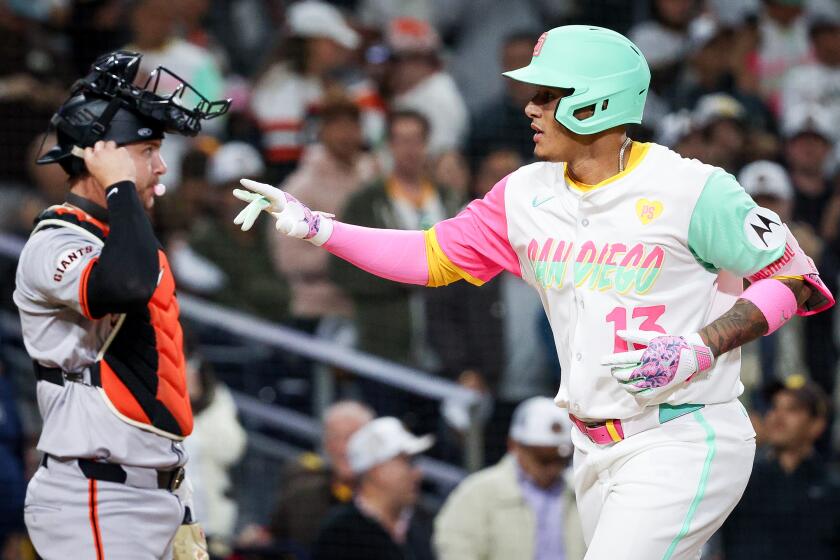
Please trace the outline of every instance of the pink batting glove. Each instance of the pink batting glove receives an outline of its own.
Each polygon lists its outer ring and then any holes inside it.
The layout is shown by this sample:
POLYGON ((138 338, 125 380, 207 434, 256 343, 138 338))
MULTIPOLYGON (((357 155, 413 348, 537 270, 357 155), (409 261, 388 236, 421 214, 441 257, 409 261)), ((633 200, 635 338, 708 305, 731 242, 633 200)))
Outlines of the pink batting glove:
POLYGON ((705 345, 697 332, 686 336, 669 335, 647 331, 630 331, 618 330, 617 335, 628 342, 643 345, 647 345, 647 349, 611 354, 601 360, 601 365, 610 366, 612 376, 620 383, 622 387, 641 401, 647 401, 668 390, 689 381, 696 374, 711 369, 715 361, 710 348, 705 345))

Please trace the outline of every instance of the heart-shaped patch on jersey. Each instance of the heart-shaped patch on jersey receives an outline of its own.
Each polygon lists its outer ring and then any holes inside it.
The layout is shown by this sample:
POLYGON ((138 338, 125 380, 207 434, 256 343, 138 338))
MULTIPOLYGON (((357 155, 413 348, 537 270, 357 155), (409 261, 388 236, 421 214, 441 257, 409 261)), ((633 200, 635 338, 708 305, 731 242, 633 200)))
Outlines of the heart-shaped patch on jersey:
POLYGON ((646 225, 661 215, 663 210, 663 206, 661 202, 648 200, 643 198, 638 200, 635 207, 637 215, 641 222, 646 225))

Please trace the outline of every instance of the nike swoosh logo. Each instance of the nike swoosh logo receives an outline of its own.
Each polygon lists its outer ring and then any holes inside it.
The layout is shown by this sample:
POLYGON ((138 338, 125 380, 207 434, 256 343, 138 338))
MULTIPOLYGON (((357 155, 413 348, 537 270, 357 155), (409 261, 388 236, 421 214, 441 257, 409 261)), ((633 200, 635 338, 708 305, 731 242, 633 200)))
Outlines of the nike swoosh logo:
POLYGON ((114 189, 108 192, 106 196, 106 198, 110 198, 110 196, 115 194, 118 192, 118 188, 114 188, 114 189))
POLYGON ((555 194, 550 196, 540 201, 538 201, 539 196, 535 196, 532 200, 532 207, 536 208, 549 201, 555 198, 555 194))

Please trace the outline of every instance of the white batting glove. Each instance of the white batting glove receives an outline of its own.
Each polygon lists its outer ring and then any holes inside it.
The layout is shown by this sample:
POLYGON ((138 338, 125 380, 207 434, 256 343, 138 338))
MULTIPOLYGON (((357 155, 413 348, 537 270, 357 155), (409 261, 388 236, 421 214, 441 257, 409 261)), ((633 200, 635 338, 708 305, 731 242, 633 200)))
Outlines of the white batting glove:
POLYGON ((234 223, 241 226, 242 231, 246 231, 251 228, 261 212, 265 211, 274 216, 276 220, 275 228, 288 236, 306 240, 318 246, 323 245, 329 238, 332 232, 334 215, 320 212, 314 212, 291 195, 273 186, 248 179, 241 179, 240 183, 249 190, 236 189, 232 192, 235 197, 249 203, 235 218, 234 223))
POLYGON ((695 333, 684 337, 648 331, 626 330, 618 330, 617 335, 628 342, 647 345, 647 349, 611 354, 601 359, 601 365, 611 366, 611 373, 621 386, 640 401, 648 401, 677 385, 687 382, 696 374, 710 369, 714 363, 714 358, 710 348, 703 342, 699 334, 695 333))

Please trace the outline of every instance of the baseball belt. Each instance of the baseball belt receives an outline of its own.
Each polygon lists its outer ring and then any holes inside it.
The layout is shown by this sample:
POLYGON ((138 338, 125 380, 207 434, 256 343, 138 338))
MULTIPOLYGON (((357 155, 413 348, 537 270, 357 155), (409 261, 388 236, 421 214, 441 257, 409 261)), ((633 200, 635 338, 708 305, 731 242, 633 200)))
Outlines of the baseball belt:
POLYGON ((704 404, 692 404, 672 405, 662 404, 657 406, 651 406, 638 415, 627 419, 613 419, 598 421, 586 421, 569 413, 570 418, 577 428, 594 443, 600 445, 607 445, 619 442, 632 436, 651 429, 682 416, 703 408, 704 404))
POLYGON ((90 384, 90 374, 85 372, 66 372, 58 368, 45 367, 36 361, 33 361, 33 369, 35 374, 36 380, 41 381, 41 380, 58 385, 62 386, 67 382, 75 382, 85 384, 90 384))
POLYGON ((64 467, 76 463, 84 476, 92 480, 104 481, 144 488, 161 489, 173 492, 181 486, 185 475, 185 469, 181 466, 171 470, 162 470, 134 467, 129 467, 133 474, 138 470, 156 472, 153 476, 138 477, 133 475, 130 480, 127 470, 118 464, 101 462, 83 458, 66 460, 62 460, 45 453, 40 464, 47 469, 60 465, 64 467))

